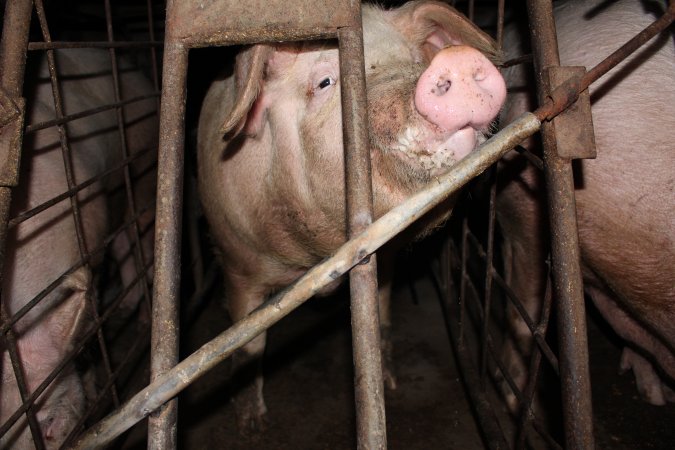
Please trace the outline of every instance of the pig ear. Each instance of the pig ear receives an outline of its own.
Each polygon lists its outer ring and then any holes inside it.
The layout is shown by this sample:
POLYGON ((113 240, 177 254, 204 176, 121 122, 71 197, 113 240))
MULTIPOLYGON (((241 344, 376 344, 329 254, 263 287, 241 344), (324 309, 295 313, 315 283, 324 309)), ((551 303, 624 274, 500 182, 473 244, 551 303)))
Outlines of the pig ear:
POLYGON ((263 121, 263 113, 256 108, 254 104, 260 93, 263 82, 265 66, 273 51, 272 46, 261 44, 256 44, 239 53, 236 58, 235 69, 236 97, 231 113, 221 127, 222 134, 232 133, 236 134, 242 130, 245 126, 255 134, 262 124, 254 123, 263 121))
POLYGON ((484 53, 493 63, 498 64, 502 62, 502 53, 494 40, 458 11, 444 3, 429 1, 431 2, 416 2, 410 3, 399 9, 395 22, 399 30, 416 43, 428 60, 432 59, 437 52, 448 45, 469 45, 484 53))

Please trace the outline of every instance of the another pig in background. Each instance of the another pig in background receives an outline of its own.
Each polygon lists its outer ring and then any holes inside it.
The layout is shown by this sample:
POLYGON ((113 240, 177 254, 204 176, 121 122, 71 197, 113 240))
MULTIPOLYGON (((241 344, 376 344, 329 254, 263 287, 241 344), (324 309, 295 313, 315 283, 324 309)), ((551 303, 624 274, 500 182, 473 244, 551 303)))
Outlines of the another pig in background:
MULTIPOLYGON (((655 39, 590 88, 598 159, 575 161, 576 204, 585 290, 599 311, 626 344, 620 364, 622 370, 633 370, 640 393, 647 402, 658 405, 675 400, 672 389, 675 371, 675 51, 672 30, 655 39)), ((548 226, 541 173, 512 152, 505 160, 500 172, 497 215, 504 238, 504 262, 508 281, 534 317, 538 316, 546 282, 545 261, 547 257, 548 226)), ((662 2, 610 1, 566 1, 555 8, 561 65, 581 65, 591 68, 663 13, 662 2)), ((522 112, 534 107, 533 82, 525 76, 526 67, 505 70, 509 93, 502 118, 505 125, 522 112)), ((527 379, 525 358, 531 347, 531 335, 515 311, 510 311, 511 335, 505 348, 511 371, 522 388, 527 379)), ((525 53, 518 48, 516 34, 507 34, 505 40, 508 59, 525 53)), ((515 398, 506 387, 511 407, 516 405, 515 398)))
MULTIPOLYGON (((93 325, 89 299, 97 299, 92 270, 102 260, 103 252, 96 252, 90 261, 73 272, 12 327, 17 340, 17 349, 29 392, 33 392, 75 346, 83 332, 93 325)), ((70 199, 66 199, 10 229, 7 238, 2 289, 3 308, 12 315, 81 260, 70 199)), ((25 135, 19 185, 12 193, 11 218, 68 190, 59 136, 56 126, 25 135)), ((115 102, 109 51, 81 50, 58 50, 55 55, 65 114, 72 114, 115 102)), ((65 124, 72 154, 70 160, 76 185, 121 164, 121 143, 115 110, 111 109, 65 124)), ((80 376, 70 362, 36 401, 37 416, 46 448, 58 448, 80 418, 85 408, 85 397, 80 376)), ((92 252, 102 246, 104 237, 122 222, 124 206, 115 200, 124 191, 121 169, 80 191, 77 196, 83 230, 85 251, 92 252)), ((135 192, 138 208, 145 206, 154 195, 154 175, 147 170, 156 157, 157 120, 155 99, 131 103, 123 108, 126 126, 126 141, 129 154, 145 152, 131 167, 133 176, 145 173, 135 192)), ((37 81, 33 72, 27 71, 27 124, 55 119, 53 96, 45 57, 40 62, 37 81)), ((4 423, 22 405, 13 370, 3 338, 2 380, 0 404, 0 424, 4 423)), ((120 61, 122 100, 152 93, 154 89, 141 74, 120 61)), ((0 440, 0 447, 22 449, 35 447, 24 415, 0 440)), ((120 264, 124 283, 131 283, 133 258, 120 264)), ((134 291, 124 302, 138 302, 138 292, 134 291)), ((150 245, 144 247, 146 259, 152 258, 150 245)), ((144 238, 148 243, 153 241, 151 229, 144 238)), ((116 240, 124 241, 128 238, 123 231, 116 240)), ((142 222, 147 223, 152 219, 145 214, 142 222)), ((129 244, 117 243, 123 249, 129 244)))
MULTIPOLYGON (((200 198, 222 261, 225 278, 225 295, 231 317, 236 322, 261 304, 269 295, 291 283, 346 241, 344 176, 338 55, 335 43, 322 41, 299 44, 255 45, 238 56, 234 75, 212 85, 203 104, 199 126, 198 174, 200 198), (242 89, 250 80, 251 90, 242 89)), ((375 217, 380 216, 444 172, 482 142, 506 95, 503 80, 491 62, 498 54, 493 40, 453 9, 440 2, 417 1, 389 11, 373 6, 363 5, 363 21, 375 217)), ((244 433, 262 428, 266 411, 261 371, 236 394, 234 400, 239 430, 244 433)), ((391 346, 386 341, 390 324, 388 309, 391 280, 381 273, 380 307, 385 365, 385 383, 392 388, 396 385, 389 363, 391 346)), ((234 367, 259 364, 265 345, 265 333, 233 355, 234 367)), ((449 217, 453 202, 452 198, 428 218, 427 227, 449 217)), ((379 267, 392 264, 382 255, 379 267)))

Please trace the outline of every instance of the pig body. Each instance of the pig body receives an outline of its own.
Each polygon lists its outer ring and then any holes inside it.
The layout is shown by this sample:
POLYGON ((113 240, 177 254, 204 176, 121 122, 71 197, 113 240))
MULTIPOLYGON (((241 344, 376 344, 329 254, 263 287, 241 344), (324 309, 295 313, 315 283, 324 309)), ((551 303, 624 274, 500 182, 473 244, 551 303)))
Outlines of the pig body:
MULTIPOLYGON (((77 269, 13 326, 18 353, 29 392, 34 391, 72 349, 92 318, 91 301, 96 299, 92 269, 102 260, 103 252, 97 252, 88 264, 77 269)), ((3 306, 11 316, 38 294, 81 260, 70 201, 66 199, 12 228, 8 233, 2 290, 3 306)), ((25 136, 19 186, 13 192, 11 218, 68 190, 58 131, 53 126, 25 136)), ((71 114, 114 102, 109 52, 94 50, 56 51, 56 67, 59 74, 65 114, 71 114)), ((71 161, 75 184, 81 183, 119 164, 122 159, 115 109, 68 123, 66 127, 72 154, 71 161)), ((85 398, 81 380, 73 365, 69 363, 36 402, 37 417, 47 448, 58 448, 84 412, 85 398)), ((99 181, 95 182, 77 194, 86 251, 91 252, 102 246, 104 237, 123 216, 109 214, 109 194, 122 188, 121 170, 99 181)), ((127 141, 129 154, 155 147, 156 129, 155 103, 150 99, 124 107, 125 120, 128 124, 127 141)), ((35 83, 27 82, 27 124, 55 119, 53 98, 46 63, 43 59, 35 83)), ((0 404, 0 422, 4 423, 22 405, 13 371, 3 340, 2 381, 0 404)), ((122 65, 122 98, 129 98, 152 92, 152 86, 138 73, 122 65)), ((24 416, 0 440, 1 448, 35 448, 24 416)), ((147 157, 140 157, 132 172, 150 163, 156 153, 150 150, 147 157)), ((129 272, 130 259, 120 264, 121 270, 129 272)), ((155 191, 138 192, 137 201, 155 191)), ((146 188, 153 183, 144 177, 146 188)), ((123 276, 124 282, 130 283, 128 274, 123 276)), ((127 239, 123 232, 117 239, 127 239)))
MULTIPOLYGON (((666 380, 675 380, 675 147, 675 83, 675 52, 672 33, 663 33, 590 88, 598 159, 575 161, 576 203, 582 268, 585 290, 605 318, 627 345, 621 363, 623 369, 633 368, 639 391, 653 405, 674 399, 666 380)), ((511 285, 535 318, 538 314, 546 280, 544 262, 547 256, 545 241, 548 237, 541 173, 523 164, 522 158, 511 155, 501 167, 497 215, 504 237, 505 268, 511 285)), ((659 9, 649 10, 650 3, 630 2, 571 1, 555 8, 561 65, 581 65, 590 68, 656 19, 659 9)), ((504 124, 533 105, 532 88, 520 67, 505 72, 510 94, 504 109, 504 124)), ((512 371, 523 386, 527 364, 518 355, 521 350, 529 351, 531 340, 523 322, 515 319, 515 311, 512 315, 514 337, 506 344, 512 371)), ((505 40, 509 58, 522 52, 507 47, 516 39, 508 34, 505 40)))
MULTIPOLYGON (((239 320, 263 302, 272 293, 289 284, 336 249, 346 238, 346 222, 338 54, 334 43, 316 42, 252 47, 238 57, 234 75, 213 84, 203 104, 199 127, 198 173, 200 198, 221 258, 225 276, 226 300, 233 320, 239 320), (244 81, 253 79, 254 92, 246 103, 239 100, 248 96, 244 81), (261 56, 265 68, 255 69, 256 53, 261 56)), ((374 216, 378 217, 454 164, 481 142, 505 95, 503 80, 486 56, 497 56, 493 42, 458 13, 440 2, 412 2, 395 11, 363 5, 364 43, 374 201, 374 216)), ((242 432, 261 427, 266 410, 262 393, 262 379, 260 375, 235 397, 238 426, 242 432)), ((264 333, 234 355, 234 365, 239 366, 262 355, 265 339, 264 333)), ((382 327, 389 327, 387 308, 389 283, 381 281, 380 310, 382 327)), ((396 383, 385 366, 385 377, 390 388, 396 383)), ((450 204, 435 220, 449 216, 450 204)))

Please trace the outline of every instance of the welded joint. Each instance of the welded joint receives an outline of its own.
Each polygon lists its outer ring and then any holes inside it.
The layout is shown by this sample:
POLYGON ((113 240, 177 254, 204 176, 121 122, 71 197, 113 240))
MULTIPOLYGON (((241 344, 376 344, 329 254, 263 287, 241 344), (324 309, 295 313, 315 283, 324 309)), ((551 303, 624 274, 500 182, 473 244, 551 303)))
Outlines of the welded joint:
POLYGON ((552 118, 553 125, 555 129, 556 152, 559 157, 570 159, 596 158, 596 151, 589 90, 582 87, 582 79, 587 72, 584 66, 552 66, 544 69, 543 78, 547 91, 552 93, 549 97, 556 108, 564 108, 559 114, 552 118))

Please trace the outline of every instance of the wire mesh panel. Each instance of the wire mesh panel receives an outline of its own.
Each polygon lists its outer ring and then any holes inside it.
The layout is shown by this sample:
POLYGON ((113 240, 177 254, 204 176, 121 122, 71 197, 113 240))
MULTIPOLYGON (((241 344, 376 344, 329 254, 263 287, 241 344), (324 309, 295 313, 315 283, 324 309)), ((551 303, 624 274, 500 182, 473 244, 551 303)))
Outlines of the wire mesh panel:
POLYGON ((158 45, 155 36, 163 32, 163 25, 157 25, 156 3, 99 1, 49 4, 30 2, 6 2, 2 37, 3 85, 11 102, 21 107, 23 114, 11 116, 3 131, 3 155, 21 155, 4 163, 5 187, 13 187, 7 209, 2 279, 2 385, 0 437, 3 448, 58 448, 69 445, 82 430, 117 405, 134 389, 129 382, 143 375, 134 371, 148 347, 150 305, 158 107, 158 45), (5 139, 13 126, 19 138, 5 139), (12 168, 19 178, 6 179, 12 168))

